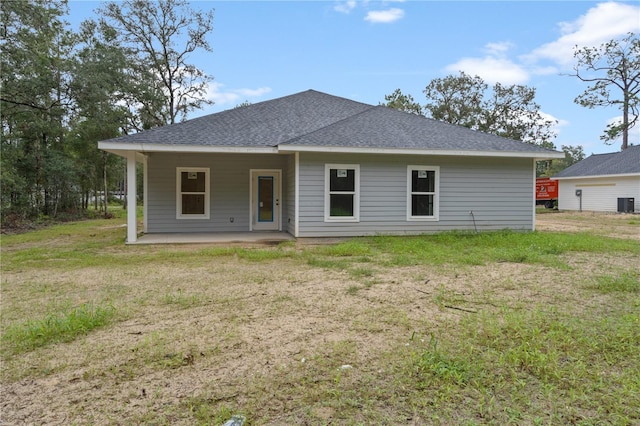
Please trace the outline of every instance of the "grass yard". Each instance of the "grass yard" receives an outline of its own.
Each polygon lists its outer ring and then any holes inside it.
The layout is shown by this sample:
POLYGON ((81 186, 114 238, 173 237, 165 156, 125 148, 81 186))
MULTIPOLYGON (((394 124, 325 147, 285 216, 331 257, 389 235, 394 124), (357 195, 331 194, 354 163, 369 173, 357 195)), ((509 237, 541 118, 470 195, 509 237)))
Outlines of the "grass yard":
POLYGON ((640 425, 640 221, 636 215, 539 214, 537 233, 498 232, 486 234, 448 233, 434 236, 358 238, 326 246, 287 242, 275 247, 198 245, 124 246, 125 231, 123 218, 72 223, 2 237, 0 424, 90 424, 221 425, 235 414, 246 417, 245 425, 405 424, 640 425))

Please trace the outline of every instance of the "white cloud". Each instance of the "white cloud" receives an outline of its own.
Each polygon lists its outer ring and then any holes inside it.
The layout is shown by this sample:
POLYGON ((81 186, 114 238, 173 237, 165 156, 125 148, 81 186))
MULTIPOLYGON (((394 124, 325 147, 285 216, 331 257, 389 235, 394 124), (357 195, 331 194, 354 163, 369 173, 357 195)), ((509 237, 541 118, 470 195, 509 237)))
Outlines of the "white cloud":
POLYGON ((334 6, 334 10, 341 13, 347 14, 351 12, 356 6, 356 4, 357 4, 355 0, 347 0, 349 1, 341 2, 339 3, 334 6))
POLYGON ((529 78, 529 74, 524 68, 507 58, 506 54, 514 45, 510 42, 499 42, 495 43, 489 43, 485 46, 486 56, 474 58, 472 57, 463 58, 453 64, 447 66, 445 69, 450 72, 456 73, 462 71, 472 76, 476 75, 482 78, 487 84, 494 84, 498 82, 505 85, 520 84, 527 82, 529 78))
POLYGON ((271 92, 271 88, 267 87, 260 87, 262 88, 252 89, 247 89, 249 88, 241 89, 237 89, 236 92, 237 93, 241 95, 254 98, 256 97, 260 97, 270 92, 271 92))
POLYGON ((207 92, 207 99, 214 101, 215 105, 219 106, 237 104, 257 98, 258 98, 272 91, 270 87, 262 87, 255 89, 246 88, 225 90, 223 84, 216 82, 214 82, 209 85, 207 92))
POLYGON ((597 47, 608 41, 623 37, 627 32, 640 32, 640 6, 623 3, 607 2, 598 4, 574 21, 559 23, 561 35, 557 40, 540 46, 524 58, 532 62, 548 58, 562 66, 568 66, 574 63, 574 47, 597 47))
POLYGON ((373 11, 369 11, 364 19, 372 23, 391 23, 396 21, 400 19, 404 16, 404 10, 397 8, 392 8, 387 10, 373 11))
POLYGON ((494 43, 489 43, 485 45, 485 49, 489 55, 503 57, 508 51, 510 49, 515 45, 510 42, 496 42, 494 43))
POLYGON ((498 82, 504 85, 523 84, 528 81, 529 75, 523 68, 507 59, 491 57, 486 57, 482 58, 463 58, 457 62, 446 67, 446 70, 454 73, 462 71, 472 76, 476 75, 482 78, 487 84, 494 84, 498 82))
POLYGON ((575 46, 582 47, 596 47, 610 40, 619 38, 630 32, 640 32, 640 6, 624 3, 607 2, 598 4, 589 9, 585 14, 573 21, 559 23, 560 37, 556 40, 538 47, 528 54, 520 56, 517 61, 507 58, 510 49, 514 47, 511 42, 496 42, 485 45, 486 56, 476 58, 472 57, 462 58, 457 62, 446 67, 446 71, 463 71, 471 75, 478 75, 488 83, 522 84, 527 82, 531 74, 540 75, 549 75, 556 74, 573 65, 575 61, 573 55, 575 46), (552 63, 542 63, 546 60, 552 63))

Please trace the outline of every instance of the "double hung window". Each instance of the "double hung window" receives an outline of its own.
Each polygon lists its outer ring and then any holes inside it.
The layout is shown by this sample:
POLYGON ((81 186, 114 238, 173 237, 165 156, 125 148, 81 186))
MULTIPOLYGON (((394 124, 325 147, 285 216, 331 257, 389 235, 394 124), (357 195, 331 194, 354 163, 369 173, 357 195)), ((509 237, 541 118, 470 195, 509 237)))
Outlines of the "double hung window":
POLYGON ((209 201, 210 197, 209 168, 184 168, 178 167, 176 175, 176 215, 177 219, 209 219, 210 215, 210 205, 209 201))
POLYGON ((355 222, 359 221, 359 165, 331 164, 325 164, 325 221, 340 222, 355 222))
POLYGON ((439 187, 439 167, 435 166, 408 166, 407 175, 407 220, 438 220, 439 201, 438 197, 439 187))

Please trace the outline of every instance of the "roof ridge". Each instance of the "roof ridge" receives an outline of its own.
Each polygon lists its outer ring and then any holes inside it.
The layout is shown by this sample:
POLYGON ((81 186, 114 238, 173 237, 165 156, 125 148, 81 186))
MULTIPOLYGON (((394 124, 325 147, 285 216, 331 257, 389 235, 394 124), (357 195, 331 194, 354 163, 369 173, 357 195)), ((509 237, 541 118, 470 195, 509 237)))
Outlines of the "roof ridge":
MULTIPOLYGON (((321 131, 325 129, 354 118, 367 112, 377 107, 378 106, 362 103, 361 104, 365 105, 369 105, 370 107, 357 113, 341 119, 316 129, 310 132, 303 134, 299 135, 288 140, 277 144, 276 146, 281 145, 285 145, 290 144, 295 141, 302 138, 313 134, 321 131)), ((352 102, 357 102, 356 100, 352 102)))

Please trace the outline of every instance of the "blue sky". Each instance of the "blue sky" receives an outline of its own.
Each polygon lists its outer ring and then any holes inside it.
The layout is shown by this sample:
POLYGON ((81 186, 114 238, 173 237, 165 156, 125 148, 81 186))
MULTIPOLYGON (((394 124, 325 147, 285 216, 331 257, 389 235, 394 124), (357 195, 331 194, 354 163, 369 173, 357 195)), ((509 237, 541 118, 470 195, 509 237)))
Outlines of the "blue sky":
MULTIPOLYGON (((384 101, 384 96, 399 88, 423 105, 426 101, 422 91, 430 81, 462 70, 471 75, 480 75, 487 83, 522 84, 536 88, 536 99, 544 114, 558 121, 556 145, 582 145, 586 154, 619 151, 620 142, 607 146, 599 138, 608 122, 622 114, 616 109, 587 109, 572 102, 588 86, 576 78, 560 75, 572 72, 574 46, 598 46, 604 42, 622 37, 628 32, 640 33, 640 7, 637 2, 553 1, 409 1, 192 1, 191 8, 204 10, 215 9, 214 28, 208 39, 214 51, 197 53, 189 60, 214 78, 207 95, 216 103, 200 112, 192 114, 190 118, 231 108, 245 101, 254 103, 312 89, 375 105, 384 101)), ((94 17, 100 2, 71 0, 69 21, 75 26, 83 19, 94 17)), ((630 143, 640 144, 640 125, 631 132, 630 143)))

